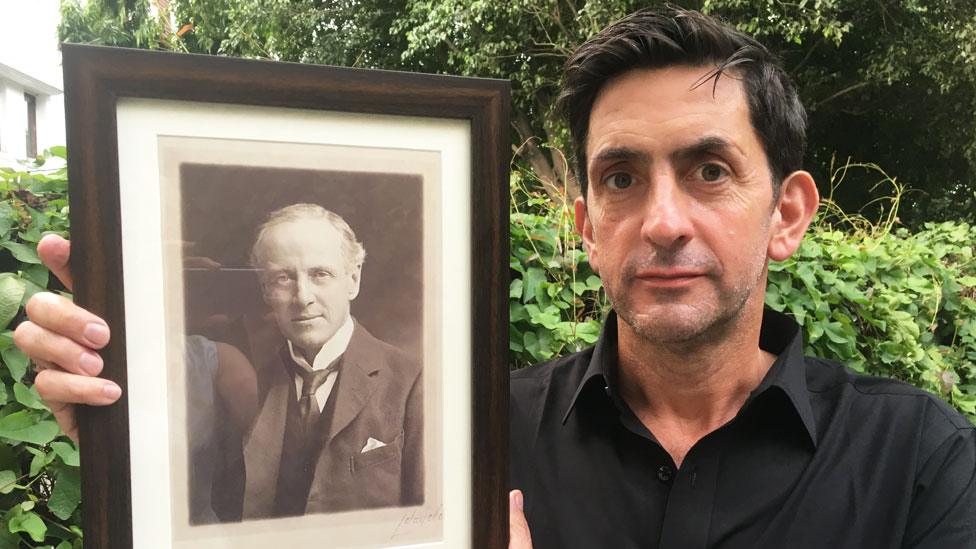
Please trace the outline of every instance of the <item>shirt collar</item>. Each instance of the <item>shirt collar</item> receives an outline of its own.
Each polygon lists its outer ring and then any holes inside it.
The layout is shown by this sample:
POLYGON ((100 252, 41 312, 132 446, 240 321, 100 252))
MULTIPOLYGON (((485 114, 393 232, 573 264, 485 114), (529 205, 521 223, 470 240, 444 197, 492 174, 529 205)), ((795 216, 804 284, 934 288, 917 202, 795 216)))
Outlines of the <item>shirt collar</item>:
POLYGON ((301 354, 296 352, 291 341, 287 341, 288 350, 293 361, 300 365, 308 367, 315 371, 327 368, 331 364, 338 358, 345 353, 351 339, 353 333, 354 325, 351 315, 347 315, 344 322, 336 332, 321 348, 314 358, 312 366, 310 365, 301 354))
POLYGON ((617 363, 616 337, 617 333, 617 314, 611 310, 604 322, 600 335, 593 349, 589 363, 562 419, 564 425, 584 391, 589 385, 599 383, 605 391, 607 396, 611 396, 611 387, 616 387, 615 368, 609 367, 617 363))
MULTIPOLYGON (((776 387, 786 395, 802 423, 813 445, 817 446, 817 430, 806 384, 806 366, 803 350, 803 339, 799 327, 791 317, 768 308, 764 310, 759 342, 760 348, 778 356, 759 385, 752 391, 743 408, 771 388, 776 387)), ((617 315, 611 310, 606 320, 587 367, 562 419, 564 425, 589 384, 599 383, 611 399, 615 400, 617 352, 616 348, 617 332, 617 315)))

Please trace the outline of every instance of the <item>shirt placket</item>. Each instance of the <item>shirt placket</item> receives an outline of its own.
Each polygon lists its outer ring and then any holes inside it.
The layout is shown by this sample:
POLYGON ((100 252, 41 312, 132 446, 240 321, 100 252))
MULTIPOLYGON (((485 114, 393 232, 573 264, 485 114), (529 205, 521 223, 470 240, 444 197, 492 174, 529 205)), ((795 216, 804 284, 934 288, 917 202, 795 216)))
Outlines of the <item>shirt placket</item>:
POLYGON ((659 549, 703 549, 707 547, 718 473, 719 449, 714 440, 710 440, 706 437, 690 450, 680 468, 675 471, 672 464, 662 466, 659 470, 659 479, 663 480, 671 472, 670 487, 666 508, 661 530, 659 549))

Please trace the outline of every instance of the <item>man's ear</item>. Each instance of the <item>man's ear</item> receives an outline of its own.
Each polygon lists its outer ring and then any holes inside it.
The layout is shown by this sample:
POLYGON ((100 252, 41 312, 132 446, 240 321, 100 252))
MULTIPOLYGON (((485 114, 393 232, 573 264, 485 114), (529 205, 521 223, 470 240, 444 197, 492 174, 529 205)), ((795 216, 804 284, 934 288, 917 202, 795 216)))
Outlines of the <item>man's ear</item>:
POLYGON ((595 243, 592 224, 589 219, 587 205, 582 197, 577 197, 574 203, 574 218, 576 230, 581 237, 583 242, 584 248, 588 255, 588 262, 595 272, 599 275, 599 256, 597 247, 595 243))
POLYGON ((796 251, 819 206, 819 196, 814 178, 807 171, 795 171, 782 181, 779 198, 773 212, 770 240, 768 245, 767 254, 770 259, 780 261, 787 259, 796 251))
POLYGON ((362 263, 353 267, 349 274, 351 284, 348 289, 348 298, 350 302, 357 297, 360 290, 361 277, 362 263))

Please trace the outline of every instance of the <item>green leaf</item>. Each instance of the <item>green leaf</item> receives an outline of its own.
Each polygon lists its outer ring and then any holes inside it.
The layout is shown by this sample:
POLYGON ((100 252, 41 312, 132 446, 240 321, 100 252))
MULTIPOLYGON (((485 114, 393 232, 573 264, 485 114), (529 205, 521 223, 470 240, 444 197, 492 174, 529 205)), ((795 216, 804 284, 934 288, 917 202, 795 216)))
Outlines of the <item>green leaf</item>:
POLYGON ((823 325, 824 332, 832 342, 839 344, 844 344, 848 343, 852 340, 850 336, 846 334, 843 328, 839 322, 830 322, 823 325))
POLYGON ((52 443, 51 446, 54 451, 66 465, 76 467, 80 466, 79 452, 77 448, 72 444, 65 442, 58 441, 52 443))
POLYGON ((0 246, 9 250, 16 259, 22 262, 33 264, 40 264, 41 262, 37 255, 35 248, 18 242, 7 241, 5 242, 0 242, 0 246))
POLYGON ((602 287, 602 283, 601 279, 594 275, 590 275, 586 280, 586 284, 589 289, 594 291, 598 290, 602 287))
POLYGON ((0 418, 0 437, 18 441, 28 442, 40 445, 45 445, 51 442, 59 433, 59 429, 55 421, 45 420, 36 422, 34 417, 28 411, 24 410, 0 418))
POLYGON ((19 507, 15 507, 21 512, 16 512, 11 515, 8 522, 8 528, 11 533, 26 532, 32 540, 39 543, 44 541, 47 531, 47 526, 37 514, 32 512, 25 512, 19 507))
POLYGON ((74 511, 79 505, 81 497, 81 489, 80 470, 76 468, 62 468, 54 485, 51 496, 47 503, 48 509, 57 517, 63 520, 69 519, 74 511))
POLYGON ((35 477, 39 474, 54 461, 56 454, 53 452, 48 453, 28 446, 27 450, 34 455, 30 463, 29 470, 29 474, 31 477, 35 477))
POLYGON ((25 287, 25 292, 21 302, 21 306, 26 307, 27 302, 37 293, 42 292, 46 290, 46 288, 39 286, 33 282, 29 280, 23 280, 25 287))
POLYGON ((11 229, 15 224, 18 218, 17 214, 13 207, 7 201, 0 201, 0 237, 4 237, 8 235, 11 229))
POLYGON ((19 536, 10 532, 8 528, 6 527, 0 529, 0 549, 21 549, 21 540, 19 536))
POLYGON ((13 470, 20 471, 22 466, 20 457, 13 447, 5 444, 0 444, 0 470, 8 469, 13 470))
POLYGON ((8 470, 0 471, 0 494, 8 494, 16 488, 17 475, 12 471, 8 470))
POLYGON ((42 288, 46 288, 49 280, 49 271, 46 266, 39 264, 30 265, 23 269, 22 276, 34 284, 42 288))
POLYGON ((0 273, 0 329, 5 329, 20 309, 22 299, 26 290, 24 282, 11 273, 0 273))
POLYGON ((13 387, 14 396, 17 401, 18 402, 29 408, 40 410, 47 410, 46 406, 41 400, 37 392, 35 387, 32 386, 29 388, 21 383, 16 382, 13 387))
POLYGON ((517 278, 511 281, 509 297, 515 299, 520 298, 522 294, 523 283, 522 279, 517 278))
POLYGON ((542 284, 546 281, 546 275, 543 269, 536 267, 532 267, 527 270, 524 277, 522 299, 523 303, 528 303, 533 297, 537 298, 542 284))
POLYGON ((4 349, 0 350, 0 357, 6 365, 11 375, 15 381, 20 381, 25 374, 29 365, 29 359, 18 347, 9 347, 4 349))

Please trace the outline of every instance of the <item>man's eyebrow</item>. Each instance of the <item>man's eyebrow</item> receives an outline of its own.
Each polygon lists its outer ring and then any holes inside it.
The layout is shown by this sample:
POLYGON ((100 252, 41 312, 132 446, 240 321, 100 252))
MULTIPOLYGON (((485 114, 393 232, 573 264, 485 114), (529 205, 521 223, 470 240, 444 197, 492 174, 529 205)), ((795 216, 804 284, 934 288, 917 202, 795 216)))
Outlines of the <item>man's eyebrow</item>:
POLYGON ((611 147, 602 150, 594 156, 592 163, 602 162, 630 161, 647 162, 651 159, 646 152, 626 147, 611 147))
POLYGON ((738 149, 731 143, 720 137, 714 136, 708 136, 700 139, 690 145, 680 148, 669 155, 672 162, 697 158, 707 154, 714 154, 721 151, 737 151, 738 149))

